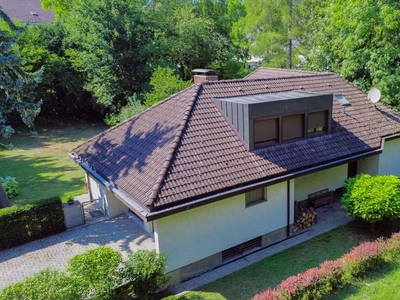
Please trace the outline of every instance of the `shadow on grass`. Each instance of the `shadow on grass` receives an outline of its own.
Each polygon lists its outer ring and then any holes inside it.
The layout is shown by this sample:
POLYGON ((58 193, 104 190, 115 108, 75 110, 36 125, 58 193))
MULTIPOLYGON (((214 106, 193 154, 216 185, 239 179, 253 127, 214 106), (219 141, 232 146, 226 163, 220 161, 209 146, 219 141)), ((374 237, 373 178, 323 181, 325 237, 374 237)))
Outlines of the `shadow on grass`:
MULTIPOLYGON (((26 150, 30 149, 47 148, 49 145, 57 143, 72 143, 80 141, 85 141, 102 132, 109 128, 103 123, 79 123, 74 125, 62 126, 48 125, 50 126, 42 126, 37 129, 37 134, 34 134, 25 129, 17 132, 9 138, 0 137, 0 142, 6 145, 11 144, 13 145, 15 149, 21 149, 26 150)), ((70 152, 73 149, 69 149, 70 152)))
POLYGON ((10 158, 2 158, 0 155, 0 176, 9 176, 16 177, 20 187, 20 195, 10 200, 15 204, 23 204, 35 200, 56 196, 60 196, 64 193, 70 191, 78 190, 82 188, 84 183, 84 176, 76 176, 77 169, 71 162, 71 166, 65 165, 60 165, 59 159, 51 157, 30 157, 22 155, 17 155, 10 158))

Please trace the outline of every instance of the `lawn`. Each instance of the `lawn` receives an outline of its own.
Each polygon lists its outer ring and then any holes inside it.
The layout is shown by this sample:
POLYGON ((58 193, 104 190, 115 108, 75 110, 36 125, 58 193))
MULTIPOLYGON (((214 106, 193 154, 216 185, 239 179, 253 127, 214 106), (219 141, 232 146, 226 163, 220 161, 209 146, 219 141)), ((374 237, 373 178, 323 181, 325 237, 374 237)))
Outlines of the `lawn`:
POLYGON ((8 139, 0 138, 0 143, 7 144, 11 143, 14 147, 9 150, 4 150, 0 151, 0 177, 10 176, 16 177, 21 189, 21 194, 10 201, 15 204, 23 204, 36 200, 56 196, 60 196, 64 202, 70 196, 74 196, 82 194, 86 192, 84 185, 84 171, 68 157, 68 153, 83 142, 107 128, 104 124, 78 123, 79 124, 64 126, 42 126, 37 129, 37 135, 33 135, 25 129, 18 132, 8 139))
MULTIPOLYGON (((195 291, 189 292, 177 299, 182 300, 197 300, 202 299, 206 300, 241 299, 249 299, 259 292, 269 287, 273 287, 286 278, 306 270, 311 267, 315 267, 325 260, 333 260, 338 258, 352 248, 364 241, 373 240, 381 236, 388 237, 393 232, 400 231, 400 221, 381 223, 378 229, 373 233, 369 231, 369 226, 361 221, 353 221, 353 222, 312 239, 299 245, 279 253, 229 275, 221 279, 206 285, 195 291)), ((170 297, 170 300, 175 298, 170 297)))
POLYGON ((362 300, 366 299, 371 300, 394 299, 400 299, 400 260, 399 262, 386 265, 370 273, 366 276, 355 281, 350 285, 346 286, 332 294, 326 299, 333 300, 341 300, 345 299, 350 300, 362 300))

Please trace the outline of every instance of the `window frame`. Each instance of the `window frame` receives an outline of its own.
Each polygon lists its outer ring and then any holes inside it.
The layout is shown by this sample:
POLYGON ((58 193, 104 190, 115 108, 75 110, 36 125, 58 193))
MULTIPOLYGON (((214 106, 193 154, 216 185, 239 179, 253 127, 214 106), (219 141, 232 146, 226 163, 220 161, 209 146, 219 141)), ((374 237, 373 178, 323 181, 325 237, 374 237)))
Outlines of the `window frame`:
POLYGON ((267 188, 265 187, 261 187, 263 188, 256 189, 245 193, 245 208, 251 207, 268 201, 267 198, 267 188), (258 199, 249 199, 252 192, 258 191, 261 190, 261 197, 258 199))

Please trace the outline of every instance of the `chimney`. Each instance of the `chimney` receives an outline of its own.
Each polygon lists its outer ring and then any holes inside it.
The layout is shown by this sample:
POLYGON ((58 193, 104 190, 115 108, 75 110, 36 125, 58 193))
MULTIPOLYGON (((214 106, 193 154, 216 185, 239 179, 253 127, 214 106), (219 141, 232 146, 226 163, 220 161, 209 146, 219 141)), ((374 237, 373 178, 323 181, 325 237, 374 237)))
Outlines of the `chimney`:
POLYGON ((218 76, 214 74, 213 70, 207 69, 199 69, 201 68, 192 70, 193 73, 195 73, 194 78, 194 84, 198 84, 205 81, 218 81, 218 76))

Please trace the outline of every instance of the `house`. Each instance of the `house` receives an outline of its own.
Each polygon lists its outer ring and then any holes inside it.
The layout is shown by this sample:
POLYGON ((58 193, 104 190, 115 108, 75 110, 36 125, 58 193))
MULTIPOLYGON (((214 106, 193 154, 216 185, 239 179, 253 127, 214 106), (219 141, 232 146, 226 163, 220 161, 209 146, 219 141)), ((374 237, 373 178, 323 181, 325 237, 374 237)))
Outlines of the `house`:
POLYGON ((23 22, 28 22, 32 24, 45 23, 51 23, 55 20, 53 11, 46 11, 42 9, 41 2, 40 0, 0 0, 0 6, 4 12, 8 15, 10 19, 14 21, 19 20, 23 22))
POLYGON ((292 236, 295 201, 307 200, 308 195, 324 189, 340 193, 346 179, 360 172, 374 174, 400 174, 400 117, 398 113, 379 103, 375 105, 367 99, 367 95, 336 74, 281 69, 261 68, 240 80, 215 81, 215 76, 196 75, 194 85, 172 96, 134 117, 96 136, 76 149, 69 155, 85 170, 91 198, 103 202, 107 214, 111 217, 129 210, 135 214, 147 231, 154 232, 156 248, 165 254, 169 273, 174 283, 216 266, 253 247, 264 247, 292 236))

